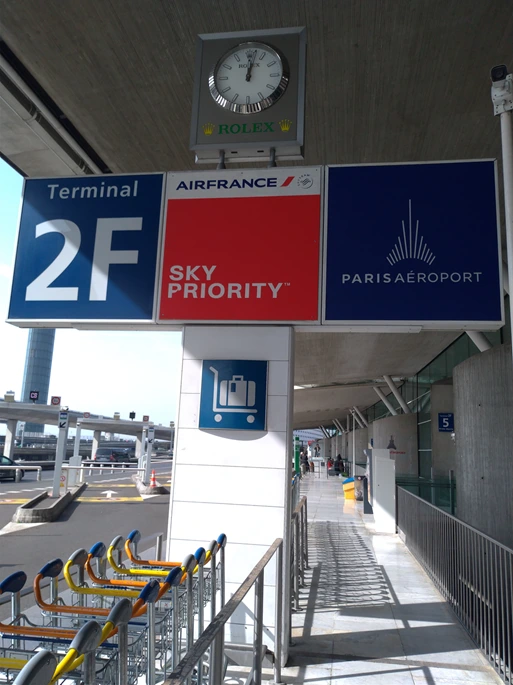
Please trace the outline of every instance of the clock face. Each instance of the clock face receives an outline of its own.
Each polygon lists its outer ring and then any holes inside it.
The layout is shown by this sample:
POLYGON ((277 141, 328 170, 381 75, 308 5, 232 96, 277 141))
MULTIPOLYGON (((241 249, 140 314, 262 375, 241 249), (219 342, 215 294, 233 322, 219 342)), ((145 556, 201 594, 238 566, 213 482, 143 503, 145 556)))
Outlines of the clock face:
POLYGON ((212 70, 209 76, 209 86, 212 97, 218 105, 228 110, 241 114, 252 114, 262 111, 275 103, 285 91, 289 80, 289 74, 286 62, 275 49, 266 44, 257 42, 248 42, 236 46, 226 53, 212 70))

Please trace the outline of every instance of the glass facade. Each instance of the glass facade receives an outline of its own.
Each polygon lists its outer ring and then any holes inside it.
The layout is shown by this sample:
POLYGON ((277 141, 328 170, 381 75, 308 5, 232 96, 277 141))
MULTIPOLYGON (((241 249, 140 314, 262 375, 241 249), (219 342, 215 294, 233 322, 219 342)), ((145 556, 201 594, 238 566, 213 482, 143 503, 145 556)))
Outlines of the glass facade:
MULTIPOLYGON (((29 394, 31 390, 39 390, 39 398, 36 404, 47 404, 52 363, 55 333, 55 329, 30 329, 28 339, 24 373, 22 389, 22 402, 31 402, 29 394)), ((44 433, 44 425, 31 423, 25 423, 25 433, 44 433)))
MULTIPOLYGON (((437 381, 452 377, 454 367, 479 351, 468 335, 463 334, 447 348, 414 376, 405 380, 400 388, 400 392, 413 413, 417 413, 418 433, 418 458, 419 476, 430 479, 432 462, 431 429, 431 385, 437 381)), ((492 346, 511 342, 511 330, 509 322, 509 317, 507 314, 506 325, 499 331, 485 333, 492 346)), ((380 400, 365 411, 369 423, 391 414, 380 400)), ((391 392, 386 398, 398 413, 402 413, 398 402, 391 392)), ((505 311, 509 311, 508 297, 505 297, 505 311)))

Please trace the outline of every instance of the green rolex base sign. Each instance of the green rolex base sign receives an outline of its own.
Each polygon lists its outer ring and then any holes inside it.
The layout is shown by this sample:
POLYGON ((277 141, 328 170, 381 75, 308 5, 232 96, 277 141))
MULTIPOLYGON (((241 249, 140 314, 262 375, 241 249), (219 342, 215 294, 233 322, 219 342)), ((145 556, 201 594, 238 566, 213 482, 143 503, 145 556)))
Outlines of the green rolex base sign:
POLYGON ((285 29, 217 34, 203 34, 198 37, 190 147, 195 153, 197 162, 216 162, 223 152, 226 162, 251 161, 258 159, 268 159, 273 155, 280 160, 302 159, 304 115, 305 63, 306 36, 304 28, 285 29))
POLYGON ((257 134, 274 134, 279 132, 286 133, 290 131, 293 122, 289 119, 278 122, 256 122, 250 123, 214 124, 209 122, 201 127, 205 136, 210 136, 215 133, 220 135, 257 134))

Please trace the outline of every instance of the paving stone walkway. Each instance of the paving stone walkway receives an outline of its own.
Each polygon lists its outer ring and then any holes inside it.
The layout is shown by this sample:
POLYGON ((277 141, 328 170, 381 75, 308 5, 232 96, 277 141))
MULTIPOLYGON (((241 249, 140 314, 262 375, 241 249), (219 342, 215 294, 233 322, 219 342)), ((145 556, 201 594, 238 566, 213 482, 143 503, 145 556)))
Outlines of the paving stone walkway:
POLYGON ((302 494, 308 497, 310 567, 306 586, 301 593, 301 611, 293 615, 293 644, 288 665, 283 671, 283 683, 362 685, 369 683, 384 685, 493 685, 501 682, 462 628, 440 594, 397 536, 373 533, 360 514, 360 504, 344 500, 340 478, 326 479, 310 473, 302 481, 302 494))

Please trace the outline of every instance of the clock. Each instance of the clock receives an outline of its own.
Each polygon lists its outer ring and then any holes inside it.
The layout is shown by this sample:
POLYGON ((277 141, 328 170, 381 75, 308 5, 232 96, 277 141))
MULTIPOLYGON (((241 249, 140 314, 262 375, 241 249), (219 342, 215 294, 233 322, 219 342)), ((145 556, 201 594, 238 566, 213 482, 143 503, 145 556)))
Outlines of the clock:
POLYGON ((241 43, 226 52, 211 70, 209 76, 209 88, 211 96, 220 107, 235 113, 245 115, 261 112, 275 104, 287 89, 290 76, 288 65, 285 59, 278 50, 266 43, 253 41, 241 43))

